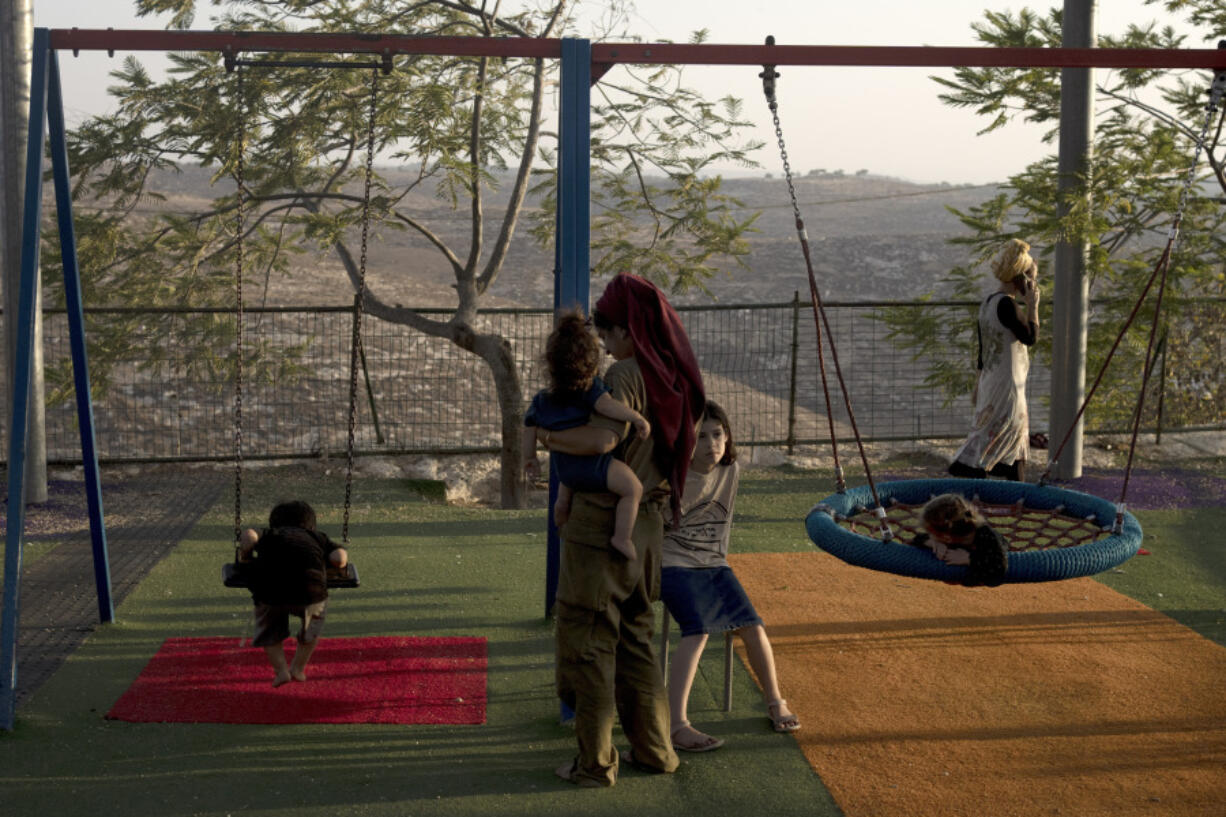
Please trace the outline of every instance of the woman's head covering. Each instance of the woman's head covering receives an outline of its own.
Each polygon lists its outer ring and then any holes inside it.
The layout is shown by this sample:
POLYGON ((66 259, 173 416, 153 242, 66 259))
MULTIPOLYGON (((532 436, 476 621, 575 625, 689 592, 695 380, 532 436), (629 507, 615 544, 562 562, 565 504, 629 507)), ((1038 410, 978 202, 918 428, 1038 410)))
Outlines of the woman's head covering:
POLYGON ((607 286, 595 308, 609 324, 626 327, 634 344, 636 358, 644 379, 650 412, 655 424, 652 429, 657 463, 669 477, 671 488, 671 503, 675 522, 680 519, 680 500, 695 442, 695 426, 704 412, 705 396, 699 367, 687 335, 679 317, 662 292, 646 279, 628 274, 619 274, 607 286))
POLYGON ((1030 244, 1020 239, 1015 238, 1009 240, 1004 246, 992 266, 993 275, 1000 281, 1005 282, 1011 281, 1019 275, 1025 274, 1035 262, 1029 254, 1030 244))

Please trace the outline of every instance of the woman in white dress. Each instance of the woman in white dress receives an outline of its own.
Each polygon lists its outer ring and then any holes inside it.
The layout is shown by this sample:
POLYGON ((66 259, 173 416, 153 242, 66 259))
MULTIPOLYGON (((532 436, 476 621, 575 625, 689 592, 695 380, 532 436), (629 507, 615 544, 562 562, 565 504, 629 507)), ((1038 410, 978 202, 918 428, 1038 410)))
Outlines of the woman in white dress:
POLYGON ((978 378, 973 396, 975 410, 972 430, 949 467, 949 473, 959 477, 984 478, 989 474, 1013 480, 1023 480, 1025 464, 1029 454, 1029 426, 1025 389, 1029 368, 1029 348, 1037 341, 1039 328, 1038 309, 1040 297, 1036 282, 1038 266, 1029 253, 1030 245, 1019 239, 1010 239, 992 265, 993 276, 1000 282, 999 288, 985 299, 979 309, 977 325, 979 339, 978 378))

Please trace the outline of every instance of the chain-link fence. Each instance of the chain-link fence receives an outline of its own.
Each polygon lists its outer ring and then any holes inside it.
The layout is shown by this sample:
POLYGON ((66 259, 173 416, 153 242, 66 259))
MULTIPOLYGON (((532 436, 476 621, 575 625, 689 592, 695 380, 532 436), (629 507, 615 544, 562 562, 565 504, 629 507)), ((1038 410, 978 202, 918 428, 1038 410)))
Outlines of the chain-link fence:
MULTIPOLYGON (((94 408, 99 458, 105 461, 230 459, 235 451, 234 315, 221 310, 95 310, 86 315, 91 343, 107 337, 110 348, 90 350, 97 359, 94 408)), ((806 301, 679 308, 703 370, 709 395, 726 406, 742 442, 781 447, 828 442, 830 433, 818 361, 814 319, 806 301)), ((500 418, 493 379, 486 363, 447 340, 366 316, 363 321, 365 363, 358 372, 356 448, 359 453, 467 453, 500 450, 500 418)), ((336 454, 346 447, 350 373, 351 307, 250 309, 244 313, 243 456, 273 458, 336 454)), ((973 350, 945 347, 916 352, 899 348, 880 316, 883 312, 963 323, 972 334, 974 302, 830 302, 825 305, 835 343, 824 345, 835 435, 849 439, 851 428, 830 353, 836 350, 861 436, 868 441, 961 437, 969 426, 970 398, 948 399, 943 390, 925 381, 937 365, 973 367, 973 350)), ((525 402, 544 384, 538 358, 552 321, 550 310, 492 309, 480 312, 476 329, 504 337, 513 348, 525 402)), ((47 451, 52 462, 80 461, 75 403, 68 389, 47 411, 47 451)), ((62 311, 45 313, 45 358, 50 394, 61 381, 71 385, 67 320, 62 311)), ((1028 383, 1033 429, 1046 429, 1050 371, 1036 357, 1028 383)), ((1223 303, 1206 303, 1204 319, 1220 318, 1223 303)), ((451 312, 437 309, 432 317, 445 320, 451 312)), ((1182 418, 1170 417, 1167 427, 1179 427, 1182 418)), ((1222 393, 1220 364, 1215 393, 1222 393)), ((1136 371, 1121 374, 1139 381, 1136 371)))

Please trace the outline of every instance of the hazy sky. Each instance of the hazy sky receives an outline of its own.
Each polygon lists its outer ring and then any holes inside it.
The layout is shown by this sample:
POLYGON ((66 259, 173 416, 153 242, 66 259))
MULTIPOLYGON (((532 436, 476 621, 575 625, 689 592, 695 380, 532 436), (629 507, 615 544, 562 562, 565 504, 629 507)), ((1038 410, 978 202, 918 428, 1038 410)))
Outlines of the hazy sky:
MULTIPOLYGON (((948 108, 938 101, 939 86, 931 80, 932 68, 812 68, 782 67, 778 88, 781 120, 793 170, 801 174, 813 168, 860 170, 923 182, 982 183, 1000 180, 1055 148, 1039 143, 1042 129, 1017 123, 990 135, 975 136, 986 122, 968 111, 948 108)), ((969 24, 982 19, 984 9, 1017 11, 1023 3, 984 0, 771 0, 761 4, 729 0, 640 0, 630 28, 646 40, 686 41, 693 30, 706 27, 711 43, 761 43, 772 33, 780 44, 976 46, 969 24)), ((745 117, 758 123, 755 136, 768 144, 758 157, 763 172, 779 173, 781 166, 756 67, 691 66, 686 69, 687 83, 713 98, 731 94, 745 100, 745 117)), ((135 18, 132 0, 33 0, 36 26, 52 28, 163 28, 158 18, 135 18)), ((61 54, 68 122, 113 108, 106 96, 107 73, 115 68, 122 52, 112 59, 101 53, 61 54)), ((1159 8, 1137 0, 1108 0, 1099 3, 1097 32, 1117 34, 1130 22, 1176 22, 1159 8)), ((162 62, 157 54, 138 54, 151 70, 162 62)), ((583 5, 594 18, 606 4, 598 0, 583 5)), ((1199 38, 1189 38, 1188 47, 1213 47, 1199 38)), ((1064 5, 1058 2, 1032 5, 1033 9, 1064 5)), ((194 27, 209 28, 208 20, 200 19, 194 27)), ((208 14, 212 7, 203 0, 199 4, 208 14)))

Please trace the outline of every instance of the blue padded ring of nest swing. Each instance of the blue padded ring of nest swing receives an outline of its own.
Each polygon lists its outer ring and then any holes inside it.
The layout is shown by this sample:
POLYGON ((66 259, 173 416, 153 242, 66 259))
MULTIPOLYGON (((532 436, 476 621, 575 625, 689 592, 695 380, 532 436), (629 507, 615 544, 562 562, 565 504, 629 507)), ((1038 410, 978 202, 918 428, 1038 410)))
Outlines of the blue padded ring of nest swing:
POLYGON ((883 543, 870 489, 866 486, 829 496, 811 510, 806 519, 807 533, 817 546, 849 564, 910 577, 959 583, 968 568, 948 565, 935 558, 929 550, 908 544, 919 530, 918 511, 931 497, 945 493, 959 493, 972 500, 1011 545, 1006 582, 1034 582, 1060 580, 1096 574, 1119 565, 1137 553, 1142 541, 1142 527, 1133 515, 1124 510, 1120 532, 1113 532, 1117 507, 1107 500, 1068 489, 1008 481, 964 479, 930 479, 879 483, 877 491, 895 540, 883 543))

